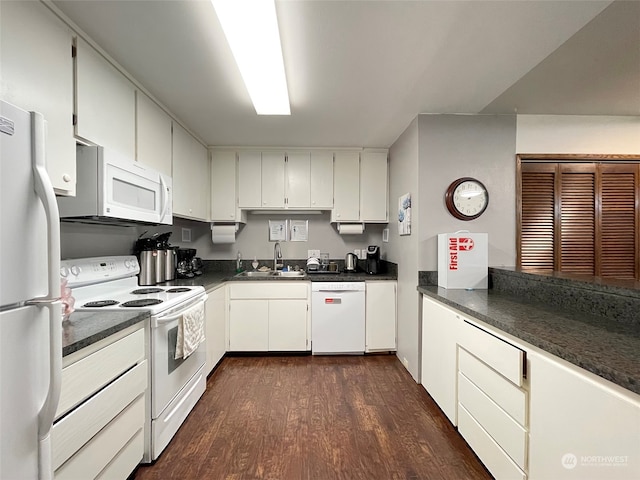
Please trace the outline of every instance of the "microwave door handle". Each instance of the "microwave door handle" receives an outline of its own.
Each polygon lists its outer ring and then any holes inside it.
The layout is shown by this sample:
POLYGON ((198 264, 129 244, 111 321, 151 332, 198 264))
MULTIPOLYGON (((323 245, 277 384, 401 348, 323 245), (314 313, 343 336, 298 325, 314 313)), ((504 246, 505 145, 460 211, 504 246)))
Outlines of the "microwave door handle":
POLYGON ((169 199, 168 188, 165 182, 164 177, 163 175, 160 175, 160 185, 163 193, 162 198, 162 209, 160 215, 161 222, 163 220, 164 220, 168 207, 169 199))

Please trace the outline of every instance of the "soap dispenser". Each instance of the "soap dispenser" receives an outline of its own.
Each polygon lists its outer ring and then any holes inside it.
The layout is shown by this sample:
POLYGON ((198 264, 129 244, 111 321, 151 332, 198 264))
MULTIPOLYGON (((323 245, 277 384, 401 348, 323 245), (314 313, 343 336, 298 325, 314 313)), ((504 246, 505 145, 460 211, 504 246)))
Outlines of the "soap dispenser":
POLYGON ((239 250, 237 254, 236 265, 236 273, 240 273, 242 270, 242 256, 240 251, 239 250))

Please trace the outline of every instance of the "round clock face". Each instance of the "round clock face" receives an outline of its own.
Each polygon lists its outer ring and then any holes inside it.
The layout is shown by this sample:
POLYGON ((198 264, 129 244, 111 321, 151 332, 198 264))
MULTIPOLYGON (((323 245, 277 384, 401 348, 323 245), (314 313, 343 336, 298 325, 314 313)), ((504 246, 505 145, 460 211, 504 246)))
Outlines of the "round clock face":
POLYGON ((462 220, 471 220, 479 217, 486 209, 488 205, 489 197, 486 187, 479 181, 470 177, 464 177, 453 182, 448 188, 445 195, 445 201, 448 211, 455 217, 462 220))

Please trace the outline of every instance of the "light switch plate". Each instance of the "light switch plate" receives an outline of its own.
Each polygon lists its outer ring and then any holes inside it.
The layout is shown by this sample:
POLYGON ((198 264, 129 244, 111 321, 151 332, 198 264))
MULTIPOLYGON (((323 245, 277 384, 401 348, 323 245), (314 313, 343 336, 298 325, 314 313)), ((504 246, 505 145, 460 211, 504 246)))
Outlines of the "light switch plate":
POLYGON ((388 228, 384 228, 382 234, 382 241, 386 243, 389 241, 389 230, 388 228))

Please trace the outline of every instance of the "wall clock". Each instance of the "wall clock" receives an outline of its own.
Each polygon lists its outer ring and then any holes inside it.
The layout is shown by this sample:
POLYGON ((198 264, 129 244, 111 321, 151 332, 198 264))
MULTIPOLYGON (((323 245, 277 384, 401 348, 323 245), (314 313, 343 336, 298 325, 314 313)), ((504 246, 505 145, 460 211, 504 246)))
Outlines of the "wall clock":
POLYGON ((489 197, 487 189, 479 180, 469 177, 462 177, 451 183, 447 189, 445 195, 445 203, 448 210, 455 218, 462 220, 472 220, 479 217, 487 208, 489 201, 489 197))

